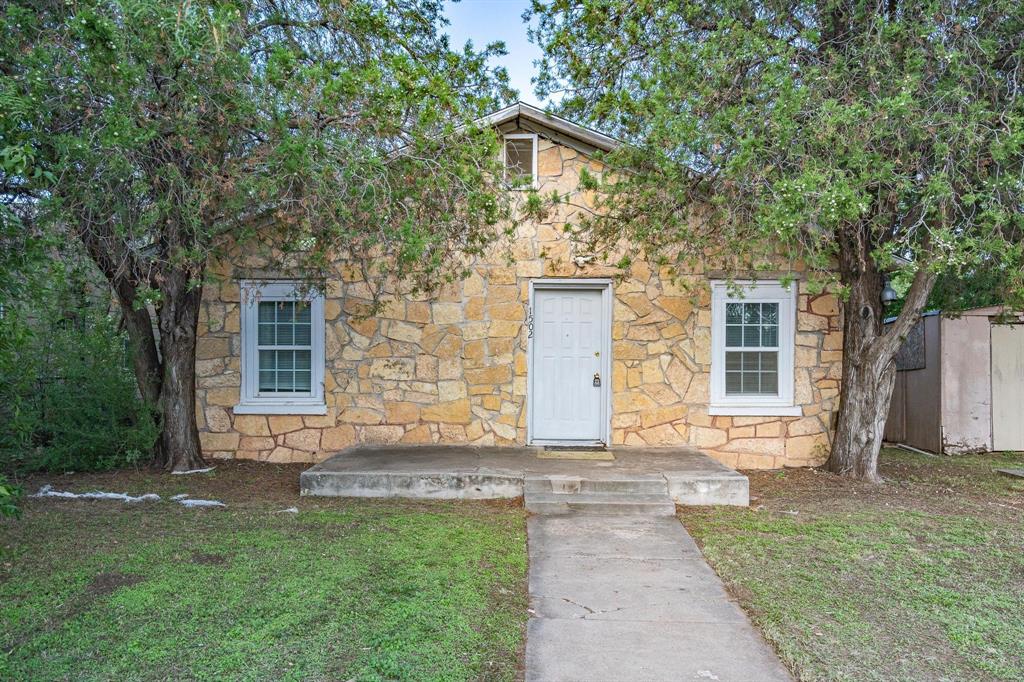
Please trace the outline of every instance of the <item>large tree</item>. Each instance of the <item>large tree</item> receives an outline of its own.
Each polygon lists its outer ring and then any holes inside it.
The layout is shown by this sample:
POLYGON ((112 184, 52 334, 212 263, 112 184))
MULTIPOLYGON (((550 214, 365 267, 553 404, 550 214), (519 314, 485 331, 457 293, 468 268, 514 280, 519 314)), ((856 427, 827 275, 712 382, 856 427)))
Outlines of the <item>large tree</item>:
POLYGON ((162 434, 155 450, 163 467, 179 470, 202 466, 194 404, 196 335, 203 287, 212 277, 207 264, 237 245, 268 250, 280 266, 317 284, 339 256, 422 289, 458 275, 458 255, 479 250, 509 211, 505 194, 493 187, 498 156, 493 132, 471 124, 481 114, 509 96, 504 72, 488 66, 489 57, 502 47, 453 50, 439 30, 444 25, 441 0, 352 0, 344 3, 301 0, 11 0, 0 15, 0 127, 5 155, 18 154, 21 174, 4 178, 4 194, 18 198, 37 224, 53 226, 77 237, 110 283, 130 334, 141 395, 158 411, 162 434))
POLYGON ((609 160, 624 169, 615 184, 604 187, 607 215, 579 224, 580 235, 605 244, 625 236, 682 269, 718 255, 736 276, 798 260, 807 265, 812 286, 834 288, 844 299, 844 363, 838 421, 828 466, 837 473, 876 481, 878 455, 895 375, 893 356, 919 315, 940 273, 967 273, 989 261, 1002 261, 1003 290, 1020 292, 1024 143, 1024 9, 1018 0, 834 1, 657 0, 558 0, 533 3, 534 37, 546 52, 538 87, 542 96, 560 92, 562 111, 608 127, 630 142, 609 160), (898 319, 889 326, 880 296, 887 275, 909 284, 898 319))

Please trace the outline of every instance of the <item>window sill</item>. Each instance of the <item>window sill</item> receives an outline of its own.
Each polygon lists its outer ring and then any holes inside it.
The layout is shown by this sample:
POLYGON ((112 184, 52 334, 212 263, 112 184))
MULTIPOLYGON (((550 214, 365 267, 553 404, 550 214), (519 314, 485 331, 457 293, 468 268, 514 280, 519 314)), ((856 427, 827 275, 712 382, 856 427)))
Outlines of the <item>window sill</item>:
POLYGON ((720 404, 709 406, 708 411, 709 416, 750 416, 754 417, 769 416, 803 416, 802 406, 772 405, 740 405, 720 404))
POLYGON ((301 403, 278 401, 252 402, 240 403, 233 408, 234 414, 290 415, 325 415, 327 411, 326 403, 320 402, 311 402, 301 403))

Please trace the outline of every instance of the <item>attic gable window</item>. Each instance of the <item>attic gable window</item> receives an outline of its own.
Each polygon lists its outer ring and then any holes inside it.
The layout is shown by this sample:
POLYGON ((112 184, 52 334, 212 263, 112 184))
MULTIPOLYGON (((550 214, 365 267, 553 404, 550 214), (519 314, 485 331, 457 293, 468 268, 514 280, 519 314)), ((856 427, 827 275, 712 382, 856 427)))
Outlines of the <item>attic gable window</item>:
POLYGON ((536 187, 537 169, 537 134, 509 134, 504 137, 504 161, 506 172, 506 181, 518 187, 536 187))

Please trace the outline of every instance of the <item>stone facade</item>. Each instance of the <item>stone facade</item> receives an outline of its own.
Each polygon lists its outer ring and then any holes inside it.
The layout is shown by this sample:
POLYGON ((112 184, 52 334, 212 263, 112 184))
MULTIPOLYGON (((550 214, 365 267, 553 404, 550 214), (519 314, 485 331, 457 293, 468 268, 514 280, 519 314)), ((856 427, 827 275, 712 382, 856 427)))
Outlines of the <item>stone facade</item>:
MULTIPOLYGON (((278 462, 315 462, 355 443, 459 443, 509 445, 526 443, 527 355, 526 317, 530 279, 542 277, 613 277, 612 445, 693 445, 733 467, 766 468, 820 464, 826 454, 832 417, 838 406, 842 338, 838 300, 832 295, 810 295, 800 288, 796 318, 795 399, 802 417, 708 416, 711 351, 711 292, 706 275, 690 274, 693 290, 640 260, 625 270, 593 263, 562 232, 575 213, 594 209, 594 196, 577 188, 582 167, 601 173, 601 165, 573 148, 539 138, 538 173, 541 194, 556 190, 569 198, 542 221, 523 224, 511 244, 474 263, 470 277, 431 296, 391 298, 377 317, 357 319, 370 300, 369 288, 352 269, 339 266, 337 279, 328 282, 326 298, 326 416, 233 415, 240 384, 239 288, 234 269, 226 263, 215 266, 225 283, 205 290, 197 360, 197 404, 203 448, 208 455, 278 462)), ((249 271, 260 262, 251 253, 244 261, 249 271)))

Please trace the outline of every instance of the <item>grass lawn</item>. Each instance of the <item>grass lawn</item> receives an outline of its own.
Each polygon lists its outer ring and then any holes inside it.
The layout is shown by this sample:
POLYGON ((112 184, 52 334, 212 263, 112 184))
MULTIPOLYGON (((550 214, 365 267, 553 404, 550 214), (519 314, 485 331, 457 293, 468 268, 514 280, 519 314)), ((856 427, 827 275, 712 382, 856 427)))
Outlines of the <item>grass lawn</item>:
POLYGON ((227 463, 211 474, 175 477, 143 472, 61 476, 27 482, 30 493, 45 481, 60 489, 161 494, 164 501, 132 504, 106 501, 28 500, 22 520, 0 522, 0 679, 509 680, 517 677, 527 615, 525 514, 519 506, 505 504, 299 499, 297 481, 301 467, 227 463), (225 501, 227 509, 186 509, 166 498, 179 492, 225 501), (300 513, 279 512, 296 505, 300 513))
POLYGON ((855 483, 813 470, 751 473, 751 508, 683 510, 680 518, 705 550, 705 554, 791 669, 804 680, 1024 680, 1024 481, 992 474, 992 467, 1022 466, 1024 455, 936 458, 888 449, 882 455, 883 486, 855 483))

